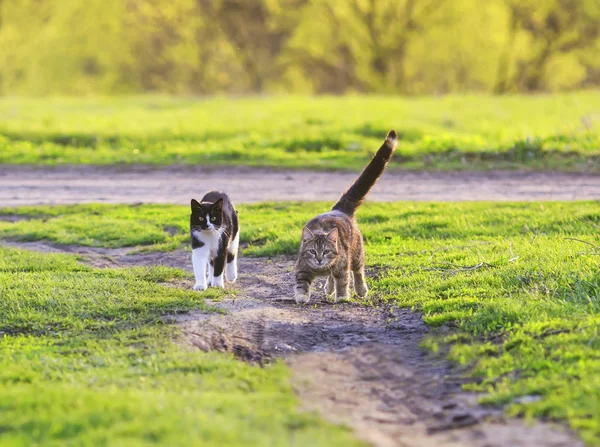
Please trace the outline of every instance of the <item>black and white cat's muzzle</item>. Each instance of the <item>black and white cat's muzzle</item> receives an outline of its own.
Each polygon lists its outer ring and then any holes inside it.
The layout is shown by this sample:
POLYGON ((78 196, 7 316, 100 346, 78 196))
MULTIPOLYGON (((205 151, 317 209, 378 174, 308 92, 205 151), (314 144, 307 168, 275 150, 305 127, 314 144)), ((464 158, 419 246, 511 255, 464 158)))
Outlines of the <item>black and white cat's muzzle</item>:
POLYGON ((215 227, 212 223, 208 225, 197 225, 191 228, 192 231, 200 231, 205 233, 209 233, 218 232, 220 228, 215 227))

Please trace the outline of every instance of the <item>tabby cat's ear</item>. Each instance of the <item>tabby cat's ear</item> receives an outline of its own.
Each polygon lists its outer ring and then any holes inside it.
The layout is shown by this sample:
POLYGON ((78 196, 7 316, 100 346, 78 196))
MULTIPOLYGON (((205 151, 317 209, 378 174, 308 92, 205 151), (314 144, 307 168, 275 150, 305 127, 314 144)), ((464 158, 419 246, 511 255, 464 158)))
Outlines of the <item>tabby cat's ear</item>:
POLYGON ((214 202, 212 209, 217 212, 221 212, 223 208, 223 199, 221 198, 214 202))
POLYGON ((192 212, 195 209, 200 208, 200 203, 194 199, 191 199, 191 206, 192 212))
POLYGON ((313 239, 314 238, 314 234, 311 231, 311 230, 306 227, 304 227, 302 231, 302 241, 305 242, 313 239))
POLYGON ((329 242, 334 245, 337 245, 338 237, 339 231, 338 233, 338 228, 333 228, 327 235, 326 237, 329 242))

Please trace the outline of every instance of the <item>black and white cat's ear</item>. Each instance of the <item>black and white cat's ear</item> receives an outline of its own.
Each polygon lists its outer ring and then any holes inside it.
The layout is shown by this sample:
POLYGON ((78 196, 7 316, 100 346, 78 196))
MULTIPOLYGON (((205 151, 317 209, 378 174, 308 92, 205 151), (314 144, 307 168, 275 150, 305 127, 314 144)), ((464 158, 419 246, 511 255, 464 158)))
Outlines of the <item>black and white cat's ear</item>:
POLYGON ((338 238, 339 233, 338 228, 333 228, 327 235, 326 237, 329 242, 335 245, 337 244, 338 238))
POLYGON ((223 208, 223 199, 221 198, 217 200, 216 200, 213 205, 212 208, 214 211, 221 212, 223 208))
POLYGON ((306 227, 304 227, 302 231, 302 241, 305 242, 313 239, 314 238, 314 234, 311 231, 311 230, 306 227))
POLYGON ((196 209, 202 208, 200 206, 200 204, 197 200, 193 199, 191 199, 191 207, 192 211, 196 209))

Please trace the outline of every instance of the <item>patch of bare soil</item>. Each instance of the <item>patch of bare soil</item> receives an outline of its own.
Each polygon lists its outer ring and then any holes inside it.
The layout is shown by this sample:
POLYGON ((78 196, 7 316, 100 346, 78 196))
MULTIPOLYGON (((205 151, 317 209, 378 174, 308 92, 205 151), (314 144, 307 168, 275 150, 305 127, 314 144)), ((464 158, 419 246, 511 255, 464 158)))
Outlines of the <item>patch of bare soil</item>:
MULTIPOLYGON (((176 166, 157 168, 146 166, 102 167, 94 166, 72 166, 40 167, 0 165, 0 207, 42 204, 66 204, 95 202, 108 203, 165 203, 188 204, 191 197, 197 197, 209 188, 226 190, 235 203, 248 203, 265 201, 300 200, 304 201, 325 200, 335 201, 358 174, 353 172, 320 172, 242 167, 176 166)), ((517 172, 513 171, 471 172, 406 172, 390 169, 369 195, 369 200, 378 201, 418 200, 437 201, 490 200, 571 200, 598 199, 600 195, 600 175, 585 174, 517 172)))
MULTIPOLYGON (((557 446, 584 446, 566 431, 547 423, 527 424, 520 420, 506 419, 498 409, 485 408, 476 404, 476 397, 461 391, 462 378, 459 371, 439 357, 424 352, 419 345, 429 331, 417 312, 384 306, 365 307, 355 303, 330 304, 319 289, 310 305, 297 306, 291 298, 293 279, 293 259, 240 258, 240 280, 232 287, 236 293, 213 304, 227 312, 223 315, 194 312, 173 318, 182 328, 185 342, 206 351, 213 350, 232 353, 242 360, 262 365, 276 358, 283 358, 292 370, 292 383, 304 410, 316 412, 332 423, 344 424, 353 429, 357 437, 375 446, 503 446, 557 446)), ((190 270, 189 253, 182 251, 166 253, 131 254, 129 250, 110 250, 75 247, 58 248, 44 243, 9 244, 44 251, 66 251, 77 254, 93 266, 165 265, 190 270)), ((180 285, 191 287, 191 280, 180 285)))

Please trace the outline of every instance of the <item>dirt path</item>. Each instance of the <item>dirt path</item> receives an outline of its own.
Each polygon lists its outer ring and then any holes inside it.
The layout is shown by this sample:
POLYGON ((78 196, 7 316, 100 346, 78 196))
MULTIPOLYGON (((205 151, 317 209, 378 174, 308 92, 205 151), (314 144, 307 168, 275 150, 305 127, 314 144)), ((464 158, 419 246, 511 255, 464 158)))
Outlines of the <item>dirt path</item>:
MULTIPOLYGON (((188 204, 191 197, 197 198, 210 189, 227 190, 235 203, 290 200, 335 200, 356 177, 356 173, 273 170, 237 167, 206 167, 174 166, 158 169, 143 166, 107 167, 76 166, 70 167, 36 167, 0 165, 0 207, 40 204, 57 204, 95 202, 118 203, 165 203, 188 204)), ((380 201, 415 200, 450 201, 477 200, 575 200, 600 198, 600 175, 506 172, 471 173, 467 172, 425 173, 391 171, 386 173, 369 196, 369 200, 380 201)))
MULTIPOLYGON (((281 356, 291 368, 293 385, 304 409, 319 412, 325 420, 350 426, 357 436, 375 446, 403 446, 416 447, 439 446, 533 447, 584 446, 565 431, 544 423, 525 425, 522 421, 504 418, 497 409, 487 409, 475 404, 475 396, 461 392, 462 379, 459 371, 449 365, 441 358, 424 353, 419 347, 428 330, 418 314, 405 309, 365 307, 355 304, 329 304, 319 292, 311 306, 297 306, 291 298, 293 260, 283 257, 271 258, 240 258, 240 280, 235 285, 236 294, 213 304, 226 311, 225 315, 196 312, 169 319, 182 327, 185 342, 204 350, 231 352, 242 360, 262 364, 281 356)), ((43 251, 55 251, 79 254, 85 262, 97 267, 120 267, 136 265, 164 265, 190 270, 189 253, 182 251, 167 253, 132 254, 126 249, 114 250, 77 247, 56 247, 43 243, 13 243, 9 245, 43 251)), ((187 280, 174 286, 191 287, 193 281, 187 280)))

